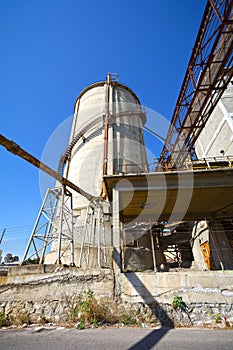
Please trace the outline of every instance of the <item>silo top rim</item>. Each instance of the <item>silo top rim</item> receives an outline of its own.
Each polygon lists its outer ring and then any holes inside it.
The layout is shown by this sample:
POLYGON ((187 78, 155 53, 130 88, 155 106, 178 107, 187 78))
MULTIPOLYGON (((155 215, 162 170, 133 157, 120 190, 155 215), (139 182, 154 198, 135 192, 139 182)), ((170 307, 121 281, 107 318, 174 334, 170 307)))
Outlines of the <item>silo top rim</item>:
MULTIPOLYGON (((113 86, 119 87, 123 88, 132 94, 132 96, 136 99, 139 104, 140 105, 141 105, 140 101, 138 97, 131 88, 130 88, 126 85, 123 84, 116 81, 110 81, 110 85, 113 86)), ((93 88, 100 86, 102 86, 106 84, 106 81, 101 81, 92 84, 88 86, 84 89, 81 92, 78 96, 76 100, 75 104, 75 106, 77 102, 85 93, 93 88)))

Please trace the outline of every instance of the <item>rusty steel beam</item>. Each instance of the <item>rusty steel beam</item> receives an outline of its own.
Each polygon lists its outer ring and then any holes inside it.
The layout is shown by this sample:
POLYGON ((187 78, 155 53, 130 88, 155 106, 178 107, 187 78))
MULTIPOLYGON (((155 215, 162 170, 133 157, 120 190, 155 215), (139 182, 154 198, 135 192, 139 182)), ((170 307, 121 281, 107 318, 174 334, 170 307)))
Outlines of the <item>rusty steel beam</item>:
POLYGON ((109 126, 109 95, 111 79, 110 73, 108 73, 105 86, 105 118, 104 137, 104 156, 103 171, 103 175, 107 175, 108 161, 108 150, 109 126))
POLYGON ((196 141, 226 88, 232 78, 233 72, 232 64, 233 60, 233 8, 233 0, 209 0, 207 3, 191 56, 172 118, 171 123, 159 161, 158 170, 166 170, 173 167, 182 168, 187 158, 192 158, 191 152, 196 141))
POLYGON ((90 201, 97 201, 102 200, 102 198, 93 196, 82 189, 49 167, 33 156, 29 153, 22 149, 19 145, 0 134, 0 144, 6 148, 9 152, 22 158, 31 164, 45 172, 49 175, 57 180, 64 186, 66 186, 72 189, 80 194, 86 198, 90 201))

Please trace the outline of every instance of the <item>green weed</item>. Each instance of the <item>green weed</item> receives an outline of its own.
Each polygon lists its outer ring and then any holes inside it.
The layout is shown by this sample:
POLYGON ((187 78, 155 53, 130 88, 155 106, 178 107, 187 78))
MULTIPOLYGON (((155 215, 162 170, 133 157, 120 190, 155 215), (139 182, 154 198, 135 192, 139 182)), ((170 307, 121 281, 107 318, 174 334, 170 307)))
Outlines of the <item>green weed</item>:
POLYGON ((9 323, 8 317, 4 314, 6 313, 0 312, 0 327, 3 327, 8 325, 9 323))
POLYGON ((133 316, 127 314, 123 314, 122 316, 121 314, 120 321, 120 322, 124 324, 125 325, 132 325, 136 324, 136 319, 132 317, 133 316))
POLYGON ((182 298, 183 297, 178 296, 174 296, 172 304, 172 307, 175 309, 181 309, 181 310, 185 308, 185 303, 182 298))

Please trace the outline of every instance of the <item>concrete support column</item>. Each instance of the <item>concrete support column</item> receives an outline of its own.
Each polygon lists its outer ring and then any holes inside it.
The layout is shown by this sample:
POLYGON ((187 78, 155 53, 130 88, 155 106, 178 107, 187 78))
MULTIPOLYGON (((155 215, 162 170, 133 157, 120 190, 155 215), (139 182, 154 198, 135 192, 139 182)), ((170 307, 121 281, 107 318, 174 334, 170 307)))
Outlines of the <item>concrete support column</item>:
POLYGON ((114 188, 112 194, 113 192, 113 227, 112 231, 113 237, 113 268, 115 279, 115 295, 117 298, 120 294, 121 292, 120 273, 121 275, 121 236, 120 227, 119 206, 119 191, 115 188, 114 188))

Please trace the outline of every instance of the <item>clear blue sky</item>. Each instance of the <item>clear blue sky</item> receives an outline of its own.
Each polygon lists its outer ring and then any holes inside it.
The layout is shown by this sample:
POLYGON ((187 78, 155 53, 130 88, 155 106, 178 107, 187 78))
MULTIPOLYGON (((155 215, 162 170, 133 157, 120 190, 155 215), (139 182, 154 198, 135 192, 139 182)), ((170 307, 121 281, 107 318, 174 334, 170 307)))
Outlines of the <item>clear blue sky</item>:
MULTIPOLYGON (((76 0, 0 0, 0 40, 1 44, 0 87, 0 103, 1 129, 0 133, 13 140, 35 156, 41 158, 46 142, 57 126, 73 113, 73 106, 77 96, 81 90, 91 83, 105 79, 107 72, 118 72, 119 81, 131 87, 139 97, 143 105, 152 108, 170 120, 173 111, 206 3, 206 0, 144 0, 123 0, 113 1, 101 0, 97 1, 91 0, 80 1, 76 0)), ((1 145, 0 148, 1 171, 0 176, 0 234, 5 226, 7 230, 1 246, 4 255, 9 252, 21 257, 25 247, 41 204, 38 169, 6 151, 1 145)))

